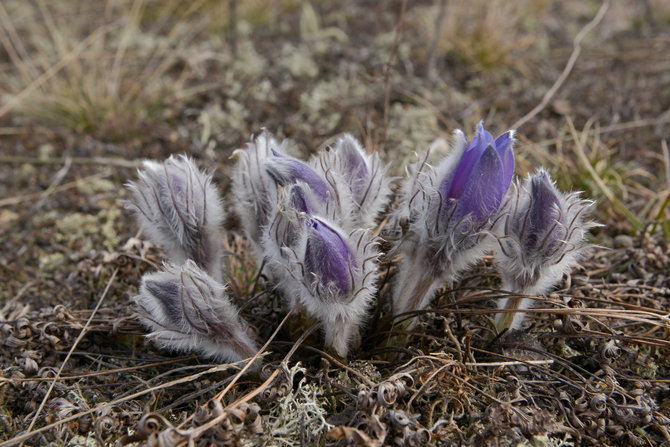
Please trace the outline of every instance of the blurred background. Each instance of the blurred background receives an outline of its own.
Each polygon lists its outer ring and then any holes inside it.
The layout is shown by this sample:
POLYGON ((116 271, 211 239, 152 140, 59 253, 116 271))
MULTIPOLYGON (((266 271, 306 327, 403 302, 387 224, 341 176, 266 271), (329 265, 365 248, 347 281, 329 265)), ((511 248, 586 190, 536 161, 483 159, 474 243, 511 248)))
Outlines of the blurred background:
MULTIPOLYGON (((661 0, 608 1, 604 15, 579 35, 603 5, 598 1, 496 0, 451 0, 310 2, 295 0, 202 0, 186 3, 175 0, 36 1, 4 0, 0 6, 0 133, 2 154, 27 157, 102 156, 133 160, 143 157, 159 158, 182 151, 216 165, 227 165, 227 155, 263 129, 291 139, 296 151, 305 155, 330 142, 341 132, 351 132, 372 149, 384 151, 397 171, 435 141, 437 149, 455 128, 470 134, 481 119, 495 135, 516 126, 520 140, 517 150, 520 175, 540 164, 550 165, 563 188, 586 189, 591 197, 613 194, 629 204, 639 221, 658 215, 667 182, 653 183, 665 176, 661 145, 670 112, 669 36, 670 4, 661 0), (610 191, 603 192, 572 154, 575 137, 584 137, 583 152, 610 191), (529 116, 568 65, 563 79, 537 113, 529 116), (577 35, 581 47, 576 55, 572 44, 577 35)), ((5 175, 0 194, 9 197, 21 183, 20 174, 5 175)))

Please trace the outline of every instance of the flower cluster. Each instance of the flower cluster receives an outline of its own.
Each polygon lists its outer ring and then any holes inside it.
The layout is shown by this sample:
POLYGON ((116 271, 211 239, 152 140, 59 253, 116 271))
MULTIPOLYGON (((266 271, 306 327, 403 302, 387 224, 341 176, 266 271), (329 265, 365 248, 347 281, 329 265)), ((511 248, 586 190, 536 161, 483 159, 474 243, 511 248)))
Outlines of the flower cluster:
POLYGON ((351 343, 357 340, 359 327, 376 292, 378 253, 376 239, 369 230, 386 204, 390 191, 386 168, 376 154, 368 154, 352 136, 346 135, 337 141, 335 145, 306 163, 287 154, 284 149, 286 145, 278 143, 267 135, 262 135, 244 149, 237 151, 238 161, 233 179, 233 189, 237 211, 245 225, 247 236, 255 242, 258 257, 267 265, 271 276, 284 295, 290 308, 297 305, 322 322, 326 345, 341 356, 346 356, 351 343), (257 195, 258 190, 266 193, 262 198, 257 195))
MULTIPOLYGON (((503 311, 496 320, 498 330, 518 327, 530 302, 527 296, 547 293, 584 254, 586 234, 594 224, 588 220, 589 201, 581 200, 578 193, 564 194, 557 189, 546 171, 542 169, 521 183, 511 183, 514 172, 514 131, 508 131, 495 138, 479 123, 475 137, 469 143, 462 131, 455 131, 451 152, 435 168, 428 163, 429 154, 410 167, 385 231, 394 242, 389 254, 398 259, 392 286, 392 316, 407 314, 427 308, 437 289, 450 284, 488 252, 493 250, 504 288, 515 295, 500 302, 503 311)), ((359 330, 378 291, 379 238, 373 231, 391 196, 389 170, 376 153, 368 153, 352 135, 346 135, 307 162, 289 155, 286 144, 264 133, 233 153, 237 161, 232 178, 233 207, 267 277, 282 293, 288 308, 296 307, 322 323, 326 347, 344 358, 360 337, 359 330)), ((210 176, 200 171, 188 157, 171 158, 162 163, 146 161, 137 181, 128 185, 132 198, 130 205, 148 238, 164 247, 168 260, 162 271, 145 275, 136 302, 141 321, 152 331, 149 336, 161 346, 184 351, 195 350, 218 360, 238 360, 252 356, 257 349, 222 282, 220 227, 225 211, 210 176)), ((416 319, 408 319, 405 325, 412 326, 416 319)))

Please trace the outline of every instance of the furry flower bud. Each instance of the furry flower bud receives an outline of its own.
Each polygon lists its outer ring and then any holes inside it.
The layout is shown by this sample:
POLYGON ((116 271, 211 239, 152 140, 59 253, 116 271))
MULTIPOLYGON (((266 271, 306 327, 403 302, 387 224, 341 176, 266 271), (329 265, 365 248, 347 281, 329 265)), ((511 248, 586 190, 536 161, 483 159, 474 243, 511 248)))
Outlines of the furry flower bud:
POLYGON ((248 144, 245 149, 238 149, 233 154, 237 159, 237 163, 233 171, 232 182, 232 192, 234 199, 234 206, 236 214, 240 217, 242 227, 248 237, 256 246, 256 251, 260 253, 258 246, 262 235, 261 229, 267 224, 277 204, 277 189, 275 181, 266 170, 265 163, 269 158, 285 152, 286 142, 279 143, 267 133, 263 133, 248 144))
POLYGON ((164 270, 144 275, 138 296, 135 297, 139 315, 144 325, 152 331, 147 337, 165 349, 188 352, 195 351, 217 361, 236 361, 254 356, 257 351, 255 344, 246 333, 244 324, 238 315, 238 311, 228 298, 225 287, 189 260, 182 267, 166 263, 164 270))
POLYGON ((402 237, 395 249, 403 254, 398 271, 393 300, 394 314, 424 309, 429 303, 436 289, 445 282, 453 282, 461 271, 478 260, 491 245, 488 233, 497 218, 501 202, 507 191, 514 171, 513 142, 513 131, 509 131, 494 140, 480 122, 477 135, 469 145, 461 131, 455 132, 453 148, 445 160, 434 170, 427 162, 428 157, 409 168, 409 177, 402 190, 400 206, 395 214, 396 228, 403 228, 402 237))
POLYGON ((353 340, 357 337, 359 327, 376 292, 377 267, 376 260, 378 254, 376 239, 368 232, 360 230, 347 234, 333 222, 291 210, 281 210, 281 206, 271 224, 266 229, 263 244, 269 268, 291 305, 300 304, 308 313, 323 323, 326 346, 333 349, 338 355, 345 357, 353 340))
POLYGON ((339 217, 342 225, 349 230, 373 227, 378 216, 386 205, 391 192, 390 187, 391 179, 385 175, 389 165, 384 165, 377 154, 368 154, 358 141, 351 134, 346 134, 338 140, 333 148, 323 153, 315 164, 315 169, 321 172, 322 177, 326 179, 335 192, 334 196, 339 206, 339 217))
POLYGON ((192 159, 182 156, 178 158, 171 157, 163 163, 148 161, 143 162, 143 169, 138 172, 138 182, 129 182, 128 187, 133 196, 128 205, 134 210, 145 235, 153 242, 163 246, 169 259, 174 263, 180 264, 188 259, 192 260, 217 280, 221 280, 221 239, 220 228, 224 215, 222 202, 216 188, 211 181, 211 176, 199 171, 192 159))
MULTIPOLYGON (((524 185, 518 185, 505 206, 507 213, 497 231, 499 243, 496 253, 497 264, 503 280, 503 287, 507 290, 524 295, 533 295, 544 294, 557 284, 565 273, 569 271, 584 254, 587 246, 585 240, 588 230, 597 224, 586 220, 592 202, 580 199, 579 193, 565 194, 557 189, 548 173, 542 169, 524 181, 524 185)), ((514 310, 525 309, 533 302, 529 299, 511 298, 500 301, 500 307, 512 311, 498 315, 497 325, 499 329, 518 328, 523 320, 524 313, 513 313, 514 310)))

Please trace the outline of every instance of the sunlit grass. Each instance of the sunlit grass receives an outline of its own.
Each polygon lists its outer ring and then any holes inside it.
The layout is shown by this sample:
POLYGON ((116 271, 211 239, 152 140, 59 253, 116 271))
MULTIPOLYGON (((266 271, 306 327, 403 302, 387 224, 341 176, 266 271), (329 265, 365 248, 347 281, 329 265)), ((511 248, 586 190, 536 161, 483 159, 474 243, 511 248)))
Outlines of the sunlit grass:
POLYGON ((10 68, 7 76, 0 83, 7 93, 4 104, 0 109, 0 117, 12 112, 19 122, 37 123, 70 130, 78 134, 90 134, 109 140, 127 140, 141 135, 152 123, 168 121, 177 104, 199 89, 190 88, 206 79, 209 64, 222 60, 221 54, 230 53, 229 37, 224 31, 242 20, 252 23, 270 22, 273 13, 292 7, 294 1, 278 1, 267 4, 257 1, 239 3, 231 21, 231 2, 204 0, 186 3, 173 0, 163 1, 125 0, 89 3, 73 1, 51 2, 40 0, 34 3, 11 0, 0 5, 0 43, 9 56, 10 68))
POLYGON ((457 59, 463 60, 480 70, 491 71, 507 66, 518 66, 522 61, 514 55, 527 49, 532 45, 537 44, 537 36, 528 31, 532 28, 531 18, 546 6, 546 2, 539 0, 526 0, 511 2, 500 0, 488 1, 470 0, 447 1, 439 44, 439 48, 447 54, 457 59))
POLYGON ((186 47, 198 35, 200 24, 175 22, 168 30, 158 34, 139 25, 144 6, 143 1, 135 0, 129 7, 111 2, 98 7, 77 5, 72 2, 48 3, 40 0, 35 7, 25 3, 8 3, 2 22, 4 34, 9 34, 14 30, 14 38, 4 39, 2 43, 10 56, 14 71, 8 80, 10 96, 9 103, 18 116, 56 127, 62 127, 78 133, 99 135, 111 140, 131 138, 141 131, 145 123, 160 119, 166 105, 177 99, 186 82, 193 78, 193 70, 183 63, 186 47), (18 15, 23 16, 21 21, 14 19, 18 15))
POLYGON ((670 192, 667 185, 663 189, 661 180, 633 162, 621 160, 615 147, 608 145, 603 141, 598 124, 594 119, 588 120, 581 129, 577 128, 568 116, 557 138, 547 145, 529 144, 523 143, 532 160, 523 160, 520 164, 527 167, 533 164, 541 164, 549 167, 561 190, 584 191, 584 196, 598 201, 596 211, 603 221, 612 219, 612 216, 622 216, 633 231, 642 231, 648 229, 655 231, 658 226, 653 223, 660 223, 662 228, 668 225, 667 209, 670 192))

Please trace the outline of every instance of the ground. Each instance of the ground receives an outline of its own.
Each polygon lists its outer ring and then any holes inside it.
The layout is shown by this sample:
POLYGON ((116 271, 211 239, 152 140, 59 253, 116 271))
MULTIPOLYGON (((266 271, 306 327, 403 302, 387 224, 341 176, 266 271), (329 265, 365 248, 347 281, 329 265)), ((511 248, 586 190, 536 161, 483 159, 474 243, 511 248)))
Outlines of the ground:
POLYGON ((9 0, 0 3, 0 334, 0 445, 180 444, 309 445, 670 445, 670 157, 666 144, 670 118, 670 10, 664 1, 399 1, 199 1, 187 6, 178 1, 135 0, 31 2, 9 0), (544 165, 562 188, 595 200, 594 218, 604 226, 592 230, 590 255, 528 315, 524 331, 496 338, 491 321, 501 284, 489 257, 452 287, 442 289, 416 329, 403 333, 386 318, 395 262, 387 256, 381 260, 382 284, 360 347, 344 361, 325 352, 317 331, 300 338, 272 286, 255 274, 253 255, 232 212, 226 222, 227 269, 232 293, 259 341, 269 340, 260 371, 238 374, 239 366, 215 364, 197 356, 164 352, 147 342, 130 304, 144 274, 161 266, 162 249, 143 240, 133 216, 124 206, 129 182, 144 158, 160 160, 178 152, 194 157, 200 167, 210 172, 228 202, 233 152, 264 129, 290 141, 289 151, 305 158, 348 131, 390 163, 393 174, 403 177, 405 167, 432 144, 438 151, 456 128, 472 135, 480 119, 495 135, 516 128, 516 174, 521 178, 544 165))

